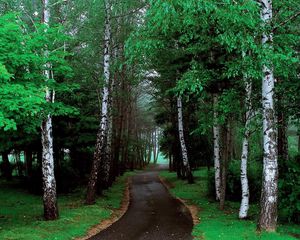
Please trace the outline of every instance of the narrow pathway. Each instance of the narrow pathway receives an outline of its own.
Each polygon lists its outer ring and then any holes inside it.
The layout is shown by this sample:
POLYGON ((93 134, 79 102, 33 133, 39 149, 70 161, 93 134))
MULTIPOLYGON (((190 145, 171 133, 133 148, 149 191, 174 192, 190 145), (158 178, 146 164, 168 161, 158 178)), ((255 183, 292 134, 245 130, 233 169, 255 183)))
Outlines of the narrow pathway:
POLYGON ((111 226, 90 239, 91 240, 172 240, 188 240, 192 239, 191 233, 193 225, 191 216, 188 210, 178 201, 174 199, 160 181, 158 177, 159 171, 154 169, 140 173, 132 178, 130 193, 131 195, 130 205, 128 210, 122 218, 111 226))

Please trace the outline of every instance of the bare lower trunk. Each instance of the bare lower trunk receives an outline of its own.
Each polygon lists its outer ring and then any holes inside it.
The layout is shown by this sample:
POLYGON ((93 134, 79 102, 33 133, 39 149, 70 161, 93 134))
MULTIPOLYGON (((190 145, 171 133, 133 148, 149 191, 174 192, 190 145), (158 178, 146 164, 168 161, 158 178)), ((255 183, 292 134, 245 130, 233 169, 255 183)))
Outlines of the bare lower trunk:
MULTIPOLYGON (((52 119, 49 114, 46 119, 42 123, 41 127, 42 151, 42 162, 43 184, 43 194, 44 212, 44 216, 46 220, 54 220, 58 218, 58 212, 56 190, 56 183, 54 173, 54 167, 53 146, 52 123, 52 119)), ((43 0, 43 5, 44 9, 43 14, 43 22, 48 28, 50 17, 49 4, 49 0, 43 0)), ((54 102, 54 97, 52 92, 48 89, 46 89, 46 102, 54 102)), ((47 82, 50 78, 50 71, 49 69, 51 65, 48 62, 45 66, 44 74, 47 82)), ((46 49, 45 53, 45 57, 48 57, 48 53, 46 49)))
POLYGON ((148 141, 148 150, 147 163, 149 164, 151 161, 152 147, 152 134, 154 133, 150 132, 149 134, 148 141))
POLYGON ((53 145, 52 130, 52 120, 49 114, 47 120, 43 121, 41 129, 42 129, 42 144, 43 148, 42 157, 42 162, 43 184, 43 190, 44 216, 46 220, 53 220, 58 218, 58 213, 56 193, 56 183, 54 173, 53 145))
MULTIPOLYGON (((276 230, 277 222, 277 212, 278 190, 278 170, 276 132, 276 126, 274 102, 273 98, 274 90, 274 78, 273 69, 269 66, 264 65, 263 70, 262 94, 263 116, 263 148, 264 152, 263 165, 263 177, 261 199, 260 206, 261 204, 261 209, 258 226, 258 230, 274 231, 276 230)), ((262 0, 262 19, 266 25, 270 24, 272 17, 272 0, 262 0)), ((272 33, 265 33, 262 39, 262 43, 265 48, 272 48, 272 33)))
POLYGON ((246 86, 245 88, 246 92, 246 102, 245 100, 247 112, 246 110, 246 112, 245 129, 242 148, 241 165, 241 179, 242 197, 240 209, 239 214, 239 219, 243 219, 247 218, 248 214, 249 206, 249 186, 248 182, 247 169, 249 152, 250 124, 252 112, 251 96, 252 94, 252 85, 251 81, 246 80, 245 82, 246 86))
POLYGON ((156 138, 156 150, 155 154, 157 155, 155 155, 156 163, 157 163, 160 151, 159 144, 159 135, 160 133, 158 129, 155 131, 157 131, 156 138))
POLYGON ((282 106, 279 107, 278 122, 278 158, 284 160, 283 165, 287 166, 286 165, 286 160, 287 162, 289 158, 288 153, 288 137, 287 133, 288 125, 287 120, 285 116, 285 114, 282 110, 282 106))
POLYGON ((29 149, 27 149, 24 154, 25 155, 25 159, 26 173, 27 178, 30 179, 32 176, 32 151, 29 149))
POLYGON ((10 162, 9 159, 8 154, 9 156, 9 152, 6 151, 2 153, 3 170, 3 175, 7 180, 11 180, 12 178, 12 167, 10 162))
POLYGON ((22 167, 21 164, 22 164, 20 158, 20 151, 16 150, 15 149, 14 154, 15 162, 17 170, 17 173, 19 177, 23 175, 22 167))
POLYGON ((178 126, 180 145, 181 147, 182 159, 184 170, 187 176, 188 180, 189 183, 193 183, 194 181, 190 166, 188 158, 188 156, 185 141, 184 136, 183 123, 182 104, 182 100, 180 96, 177 99, 178 118, 178 126))
POLYGON ((155 128, 154 130, 153 139, 153 152, 154 164, 157 164, 159 153, 158 135, 159 135, 158 129, 155 128))
POLYGON ((107 159, 105 159, 106 162, 103 174, 103 178, 106 189, 112 185, 112 179, 113 179, 111 175, 114 173, 112 173, 113 163, 112 156, 113 156, 112 152, 112 148, 113 128, 113 114, 112 110, 113 102, 113 95, 112 93, 114 89, 114 81, 112 78, 111 88, 110 86, 109 93, 108 113, 108 121, 107 140, 106 150, 107 154, 107 159))
POLYGON ((155 128, 152 135, 153 154, 153 161, 155 165, 157 162, 156 154, 157 150, 157 143, 156 141, 157 137, 157 133, 155 128))
POLYGON ((214 123, 213 127, 214 151, 214 160, 215 178, 215 182, 216 200, 219 201, 220 199, 220 181, 221 183, 220 174, 220 126, 217 122, 217 115, 216 106, 218 101, 218 97, 216 94, 213 96, 214 102, 214 123))
POLYGON ((239 217, 240 219, 244 219, 247 218, 248 214, 249 206, 249 189, 247 173, 248 150, 248 146, 249 142, 248 136, 245 135, 243 141, 242 151, 241 164, 241 182, 242 194, 242 198, 239 213, 239 217))
POLYGON ((224 210, 225 206, 226 192, 227 170, 227 165, 229 156, 229 152, 230 152, 228 143, 230 140, 230 132, 229 130, 230 124, 226 123, 228 124, 224 124, 221 131, 221 143, 222 141, 221 148, 221 154, 222 160, 220 165, 221 171, 220 176, 221 181, 220 186, 220 203, 219 205, 221 210, 224 210))
POLYGON ((110 187, 112 183, 111 179, 112 179, 111 175, 112 175, 113 162, 112 157, 112 133, 112 127, 113 127, 112 123, 113 121, 111 113, 109 113, 109 124, 107 136, 107 162, 105 171, 104 176, 104 180, 107 186, 110 187))
POLYGON ((111 7, 108 1, 109 0, 105 0, 105 36, 104 42, 105 40, 104 53, 104 78, 105 80, 102 92, 103 92, 102 97, 102 101, 101 118, 96 144, 93 161, 92 168, 89 180, 87 191, 86 204, 95 204, 97 184, 99 173, 100 164, 102 164, 104 169, 109 169, 110 165, 107 155, 107 147, 106 149, 107 144, 108 124, 108 113, 109 91, 108 87, 110 79, 110 53, 111 35, 110 12, 111 7))

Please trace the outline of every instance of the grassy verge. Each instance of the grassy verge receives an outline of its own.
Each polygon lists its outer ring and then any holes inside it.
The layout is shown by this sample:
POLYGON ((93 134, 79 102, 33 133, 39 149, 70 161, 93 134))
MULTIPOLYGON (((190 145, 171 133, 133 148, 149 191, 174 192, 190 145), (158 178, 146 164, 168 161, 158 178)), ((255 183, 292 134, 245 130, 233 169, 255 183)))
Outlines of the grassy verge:
POLYGON ((195 184, 189 185, 187 183, 177 179, 175 173, 170 173, 166 171, 161 172, 161 176, 174 186, 170 191, 175 196, 187 200, 189 204, 195 205, 201 210, 198 212, 200 223, 194 226, 193 235, 198 239, 214 240, 218 239, 227 240, 242 240, 246 239, 253 240, 257 239, 268 240, 282 240, 299 239, 300 235, 300 227, 297 225, 280 225, 277 233, 264 233, 260 234, 256 232, 256 221, 258 210, 258 206, 252 205, 249 213, 250 217, 250 220, 239 220, 237 216, 239 207, 239 203, 235 202, 227 202, 226 210, 224 211, 219 210, 217 203, 207 197, 207 169, 202 169, 195 172, 196 182, 195 184))
POLYGON ((59 196, 58 201, 60 212, 60 218, 56 221, 43 221, 42 216, 42 201, 41 197, 31 195, 22 189, 16 188, 14 184, 9 184, 4 182, 0 182, 0 240, 7 240, 68 240, 77 237, 84 236, 91 227, 110 217, 114 209, 120 208, 126 184, 126 180, 130 173, 128 173, 118 179, 111 189, 104 192, 104 197, 98 198, 96 204, 92 206, 87 206, 83 204, 84 191, 81 189, 69 195, 59 196))

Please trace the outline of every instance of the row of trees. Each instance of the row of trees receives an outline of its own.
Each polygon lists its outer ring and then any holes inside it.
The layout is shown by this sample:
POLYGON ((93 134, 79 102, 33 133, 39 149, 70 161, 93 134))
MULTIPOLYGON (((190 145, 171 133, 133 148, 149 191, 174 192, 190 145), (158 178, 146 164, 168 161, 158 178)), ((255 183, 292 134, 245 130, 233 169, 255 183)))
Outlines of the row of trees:
POLYGON ((177 172, 178 177, 194 182, 192 169, 202 165, 214 166, 214 194, 222 210, 225 206, 229 167, 234 159, 240 159, 241 203, 239 218, 247 219, 249 206, 249 192, 252 186, 248 178, 249 163, 256 164, 253 160, 255 155, 263 167, 262 176, 261 211, 259 221, 259 229, 271 231, 276 230, 278 197, 278 169, 286 170, 290 159, 287 146, 288 127, 299 120, 299 99, 297 93, 299 89, 299 12, 295 11, 297 0, 282 1, 224 0, 214 2, 206 0, 179 0, 119 1, 113 0, 95 1, 15 0, 0 2, 0 69, 1 93, 0 112, 0 150, 2 154, 2 173, 8 177, 12 174, 8 155, 11 151, 24 152, 29 185, 43 182, 45 218, 50 220, 58 217, 56 194, 56 179, 58 187, 69 182, 82 182, 87 185, 86 204, 94 204, 97 193, 110 186, 116 177, 127 169, 142 168, 151 158, 152 154, 156 160, 158 132, 157 124, 161 130, 160 149, 170 160, 170 169, 177 172), (43 178, 37 174, 43 169, 43 178))
POLYGON ((145 3, 141 1, 132 2, 104 1, 56 1, 48 0, 38 1, 17 0, 0 2, 0 62, 1 72, 0 135, 2 159, 1 168, 2 175, 10 179, 12 174, 12 165, 8 158, 13 150, 18 156, 24 152, 26 181, 29 189, 38 192, 43 188, 44 215, 46 220, 55 220, 59 215, 57 200, 57 187, 63 191, 74 185, 87 184, 86 204, 93 204, 98 193, 111 186, 115 178, 129 169, 143 168, 150 160, 153 152, 157 153, 157 133, 151 109, 146 109, 147 103, 151 101, 151 97, 146 91, 149 87, 145 75, 138 75, 135 64, 129 65, 125 63, 125 42, 131 32, 141 20, 142 12, 145 3))
MULTIPOLYGON (((162 149, 173 161, 179 177, 187 177, 191 184, 193 180, 190 166, 198 165, 188 160, 188 152, 184 143, 196 135, 206 142, 211 142, 213 146, 213 157, 215 173, 215 197, 220 203, 220 208, 224 209, 225 205, 228 169, 231 159, 241 158, 241 206, 239 216, 242 220, 248 217, 249 201, 249 184, 247 176, 247 169, 250 150, 253 144, 252 135, 261 136, 262 141, 260 150, 262 162, 262 185, 258 226, 260 230, 275 231, 277 222, 278 190, 278 155, 283 161, 282 171, 288 160, 287 137, 287 128, 299 119, 299 99, 297 95, 299 88, 299 28, 299 12, 293 7, 299 4, 295 1, 220 1, 215 2, 203 0, 199 1, 160 1, 150 1, 145 17, 145 22, 131 36, 127 43, 129 60, 135 63, 139 59, 139 71, 156 71, 158 75, 151 80, 157 90, 156 99, 161 105, 162 114, 157 116, 157 121, 164 129, 164 138, 162 142, 162 149), (182 119, 182 108, 186 109, 184 125, 182 119), (193 117, 198 123, 193 125, 193 117), (177 149, 181 146, 181 156, 177 149), (179 132, 174 131, 179 126, 179 132)), ((191 156, 194 148, 190 146, 191 156)))

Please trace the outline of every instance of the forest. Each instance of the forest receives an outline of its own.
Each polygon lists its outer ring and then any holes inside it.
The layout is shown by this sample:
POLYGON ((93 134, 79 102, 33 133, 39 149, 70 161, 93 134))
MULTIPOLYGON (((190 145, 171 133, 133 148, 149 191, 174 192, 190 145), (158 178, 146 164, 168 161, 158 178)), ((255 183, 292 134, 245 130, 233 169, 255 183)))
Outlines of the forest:
POLYGON ((300 0, 39 0, 0 0, 0 239, 9 240, 126 239, 130 240, 147 239, 209 239, 300 239, 300 95, 300 0))

